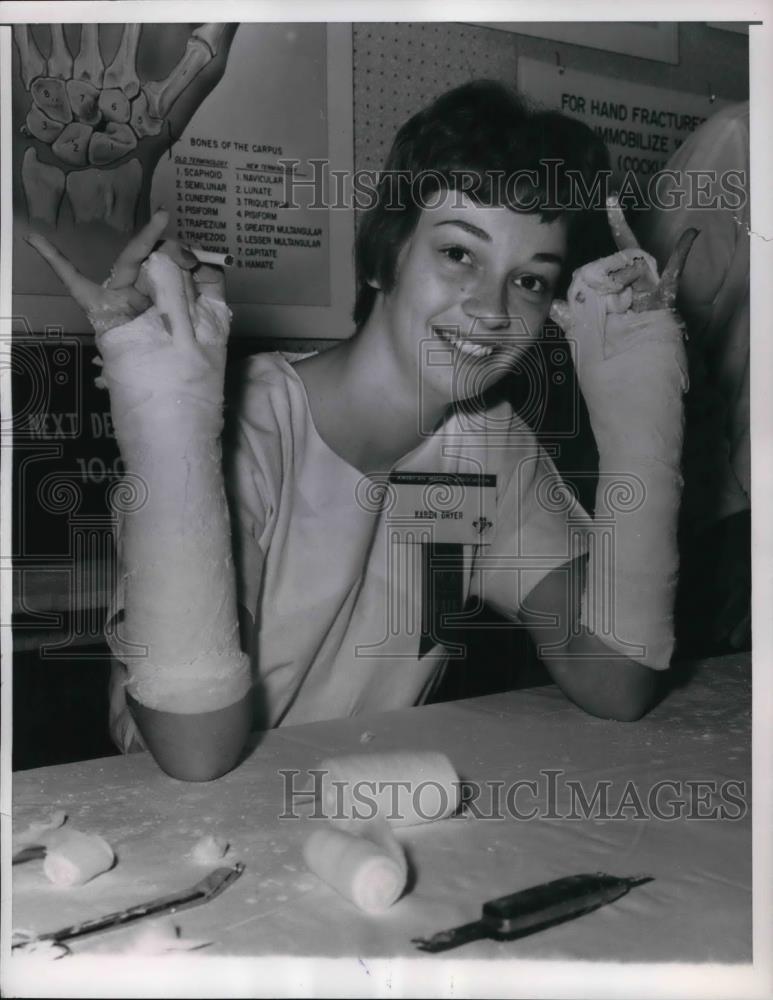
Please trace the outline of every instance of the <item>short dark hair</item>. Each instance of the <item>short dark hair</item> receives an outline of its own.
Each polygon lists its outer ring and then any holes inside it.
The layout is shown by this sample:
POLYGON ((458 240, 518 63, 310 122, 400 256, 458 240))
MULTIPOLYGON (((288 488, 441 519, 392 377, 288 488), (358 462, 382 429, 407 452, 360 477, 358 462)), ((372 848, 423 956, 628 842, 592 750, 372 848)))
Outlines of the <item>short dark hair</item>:
POLYGON ((478 80, 449 91, 407 121, 398 132, 376 186, 376 200, 360 220, 355 247, 357 294, 352 318, 359 329, 372 311, 377 290, 369 283, 374 280, 382 291, 389 292, 394 285, 398 252, 416 228, 421 209, 439 189, 461 190, 477 203, 506 206, 518 211, 537 212, 545 222, 566 214, 568 221, 568 259, 559 293, 565 289, 572 271, 583 263, 615 251, 606 218, 604 197, 610 172, 607 148, 589 127, 558 112, 532 109, 509 88, 496 81, 478 80), (594 194, 592 207, 587 207, 588 198, 577 200, 578 181, 594 194))

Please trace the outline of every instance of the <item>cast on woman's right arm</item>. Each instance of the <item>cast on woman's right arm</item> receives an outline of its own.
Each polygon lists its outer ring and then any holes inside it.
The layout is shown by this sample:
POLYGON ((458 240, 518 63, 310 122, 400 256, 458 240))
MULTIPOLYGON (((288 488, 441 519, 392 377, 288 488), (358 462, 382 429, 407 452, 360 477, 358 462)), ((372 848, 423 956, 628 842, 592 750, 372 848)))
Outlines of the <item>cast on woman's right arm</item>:
POLYGON ((139 702, 162 711, 195 712, 219 709, 245 696, 250 687, 250 664, 240 645, 229 517, 222 471, 220 436, 223 424, 223 387, 230 314, 224 300, 222 274, 204 266, 191 275, 183 252, 173 246, 167 252, 151 252, 169 220, 162 211, 126 246, 104 287, 85 280, 60 253, 39 236, 30 239, 84 309, 94 328, 102 363, 101 382, 108 389, 117 442, 128 472, 141 480, 146 502, 122 518, 122 572, 125 601, 120 633, 121 647, 137 651, 127 659, 130 692, 139 702))

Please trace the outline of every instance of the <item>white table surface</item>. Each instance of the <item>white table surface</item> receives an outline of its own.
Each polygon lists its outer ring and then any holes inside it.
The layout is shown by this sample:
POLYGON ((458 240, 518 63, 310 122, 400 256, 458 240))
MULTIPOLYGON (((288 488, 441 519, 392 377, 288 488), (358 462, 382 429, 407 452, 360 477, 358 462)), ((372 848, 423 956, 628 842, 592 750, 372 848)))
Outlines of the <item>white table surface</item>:
MULTIPOLYGON (((247 864, 243 876, 214 901, 176 915, 184 937, 209 940, 208 955, 419 956, 409 939, 476 919, 485 900, 564 875, 600 871, 618 875, 650 874, 655 879, 616 902, 582 918, 514 942, 477 941, 444 955, 459 958, 585 959, 615 961, 749 962, 751 958, 750 657, 740 654, 695 664, 691 676, 640 722, 629 724, 594 719, 575 708, 554 686, 269 731, 237 769, 213 783, 188 785, 165 776, 146 753, 18 772, 13 777, 14 831, 60 807, 74 828, 101 833, 117 851, 117 867, 84 886, 66 890, 49 884, 38 861, 13 868, 13 925, 41 933, 191 886, 207 872, 186 855, 203 833, 225 837, 233 846, 229 858, 247 864), (543 813, 546 805, 547 770, 557 771, 556 818, 516 819, 453 818, 400 832, 412 869, 408 893, 383 916, 366 917, 305 869, 300 849, 314 824, 306 818, 311 806, 300 806, 301 820, 281 819, 285 787, 279 769, 309 770, 333 753, 432 749, 447 752, 463 779, 481 782, 535 780, 543 813), (611 813, 631 780, 645 807, 651 787, 661 780, 680 782, 704 780, 743 783, 744 817, 731 819, 632 817, 567 819, 566 779, 579 780, 588 798, 598 780, 608 781, 611 813)), ((74 953, 101 954, 123 952, 141 924, 72 943, 74 953)), ((536 801, 528 790, 516 800, 523 811, 536 801)))

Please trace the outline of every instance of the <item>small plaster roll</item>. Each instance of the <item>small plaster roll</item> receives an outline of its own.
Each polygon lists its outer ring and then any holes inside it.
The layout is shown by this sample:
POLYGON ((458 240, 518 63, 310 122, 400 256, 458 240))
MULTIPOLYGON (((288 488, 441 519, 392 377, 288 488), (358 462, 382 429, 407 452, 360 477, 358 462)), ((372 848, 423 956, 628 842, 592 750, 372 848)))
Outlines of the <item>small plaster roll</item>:
POLYGON ((223 838, 216 837, 212 835, 205 835, 197 841, 190 853, 190 857, 197 863, 204 865, 215 864, 225 856, 229 849, 229 843, 223 838))
POLYGON ((366 837, 359 837, 341 830, 326 827, 316 830, 308 839, 304 847, 304 858, 311 871, 364 912, 374 914, 386 911, 403 893, 407 879, 407 866, 403 852, 395 841, 396 850, 388 850, 366 837))
POLYGON ((43 868, 48 879, 56 885, 66 887, 83 884, 111 868, 115 860, 114 852, 110 846, 102 837, 72 829, 63 829, 56 837, 52 837, 48 842, 43 868))
POLYGON ((332 823, 345 829, 356 828, 361 821, 376 818, 386 820, 394 827, 416 825, 444 818, 452 814, 459 805, 460 783, 456 771, 446 755, 435 752, 407 752, 367 753, 331 758, 322 762, 322 804, 325 815, 332 823))

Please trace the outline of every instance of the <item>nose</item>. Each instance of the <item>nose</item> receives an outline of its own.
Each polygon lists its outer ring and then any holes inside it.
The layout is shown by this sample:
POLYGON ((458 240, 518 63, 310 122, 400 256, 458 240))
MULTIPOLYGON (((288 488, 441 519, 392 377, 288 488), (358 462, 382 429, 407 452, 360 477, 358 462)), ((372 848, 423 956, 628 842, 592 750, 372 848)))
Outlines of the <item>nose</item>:
POLYGON ((468 318, 475 320, 476 324, 487 330, 501 330, 510 328, 510 319, 507 309, 507 300, 503 285, 497 282, 490 281, 486 283, 480 283, 465 289, 462 305, 463 311, 468 318))

